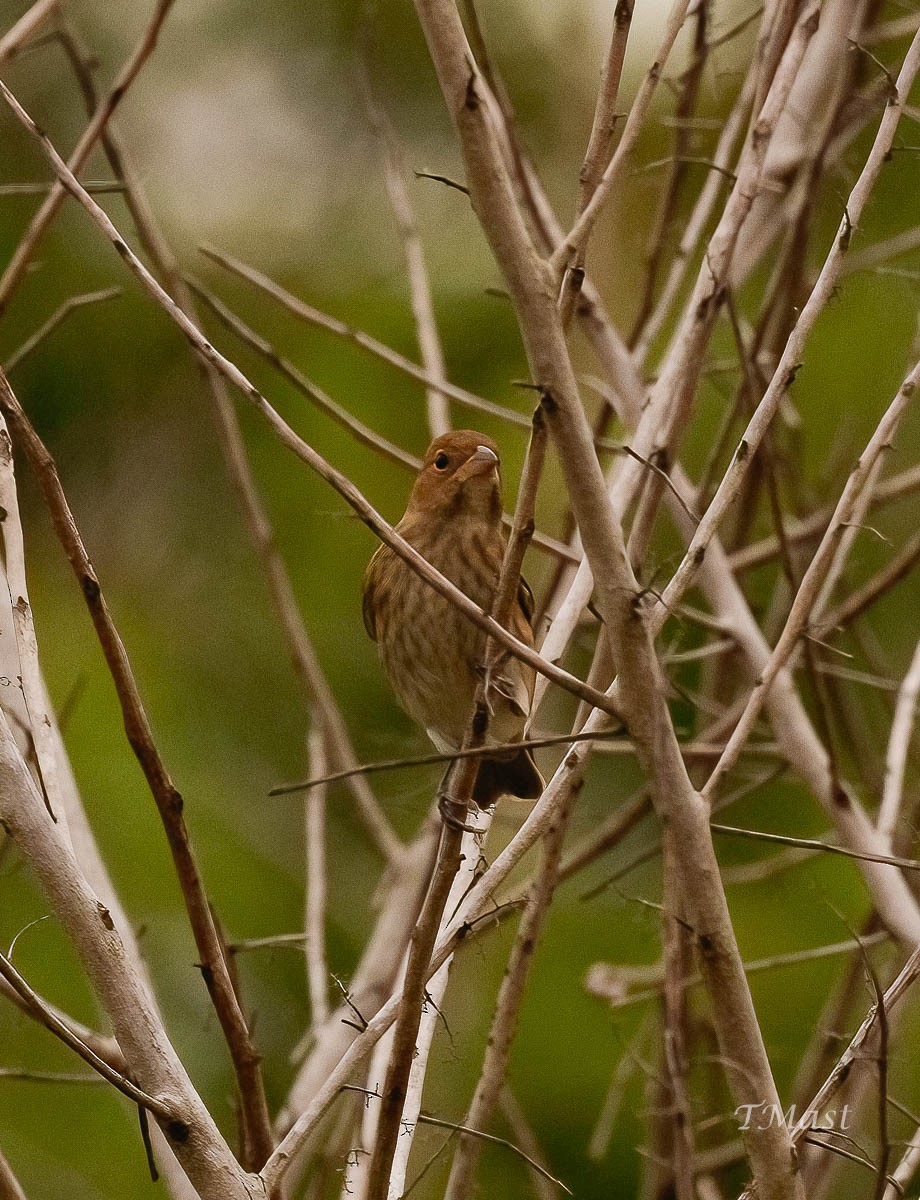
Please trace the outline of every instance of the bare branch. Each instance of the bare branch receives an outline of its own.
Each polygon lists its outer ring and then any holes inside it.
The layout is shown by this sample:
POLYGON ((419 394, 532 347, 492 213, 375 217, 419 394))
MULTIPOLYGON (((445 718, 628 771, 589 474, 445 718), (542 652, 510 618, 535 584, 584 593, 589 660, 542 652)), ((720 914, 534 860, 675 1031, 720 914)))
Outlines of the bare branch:
MULTIPOLYGON (((563 842, 575 797, 572 791, 557 812, 543 843, 542 859, 536 880, 532 886, 502 981, 489 1034, 483 1065, 463 1125, 479 1129, 487 1127, 497 1105, 503 1086, 531 964, 557 882, 563 842)), ((480 1146, 476 1139, 460 1137, 445 1194, 445 1200, 462 1200, 472 1193, 480 1146)))
MULTIPOLYGON (((605 133, 604 116, 612 98, 604 94, 616 79, 608 63, 595 116, 595 128, 600 114, 600 128, 593 129, 582 175, 584 203, 573 226, 553 254, 550 264, 555 275, 560 278, 564 266, 581 253, 597 220, 601 209, 621 175, 634 148, 646 119, 664 67, 687 15, 690 0, 674 0, 666 21, 664 34, 654 62, 645 77, 631 108, 616 150, 596 184, 592 187, 592 178, 610 135, 605 133)), ((611 45, 611 59, 620 47, 611 45)))
POLYGON ((0 974, 18 994, 35 1017, 51 1032, 76 1053, 106 1081, 130 1099, 148 1110, 162 1122, 173 1122, 174 1114, 171 1109, 136 1086, 131 1080, 115 1069, 77 1036, 68 1025, 61 1021, 53 1011, 44 1005, 42 1001, 5 955, 0 952, 0 974))
POLYGON ((101 302, 121 295, 122 289, 117 286, 98 291, 75 296, 68 299, 21 346, 10 355, 3 367, 4 371, 9 374, 17 367, 64 321, 75 311, 84 306, 101 302))

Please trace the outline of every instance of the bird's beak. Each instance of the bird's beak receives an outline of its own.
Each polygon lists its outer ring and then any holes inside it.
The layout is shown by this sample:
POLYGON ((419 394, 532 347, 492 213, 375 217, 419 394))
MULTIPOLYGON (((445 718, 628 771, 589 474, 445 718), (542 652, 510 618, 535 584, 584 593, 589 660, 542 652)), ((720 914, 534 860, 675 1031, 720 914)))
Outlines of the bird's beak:
POLYGON ((486 474, 498 467, 498 457, 492 449, 484 445, 479 445, 464 465, 464 474, 468 477, 486 474))

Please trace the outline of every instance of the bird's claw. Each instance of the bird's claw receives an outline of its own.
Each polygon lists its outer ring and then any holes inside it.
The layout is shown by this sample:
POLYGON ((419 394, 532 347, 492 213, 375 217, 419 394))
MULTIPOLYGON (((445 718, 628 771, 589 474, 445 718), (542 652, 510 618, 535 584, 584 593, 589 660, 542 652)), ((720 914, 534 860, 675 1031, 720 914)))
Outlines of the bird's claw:
POLYGON ((464 820, 468 812, 468 806, 446 793, 441 793, 438 797, 438 810, 444 824, 453 829, 463 832, 475 833, 482 832, 474 826, 467 824, 464 820))

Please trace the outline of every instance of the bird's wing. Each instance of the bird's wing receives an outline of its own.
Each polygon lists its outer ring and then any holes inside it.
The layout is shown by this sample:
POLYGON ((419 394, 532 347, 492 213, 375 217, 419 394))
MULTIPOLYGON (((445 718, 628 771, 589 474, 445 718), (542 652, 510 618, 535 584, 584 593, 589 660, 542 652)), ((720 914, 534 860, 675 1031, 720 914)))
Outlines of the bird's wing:
POLYGON ((375 617, 375 584, 377 580, 379 560, 383 546, 379 546, 373 555, 366 570, 363 583, 362 612, 365 629, 372 640, 377 641, 377 635, 375 617))
MULTIPOLYGON (((500 662, 490 681, 490 689, 506 699, 514 712, 522 718, 528 715, 533 697, 535 674, 531 668, 509 653, 500 662)), ((531 623, 535 607, 533 592, 525 579, 521 578, 519 582, 516 608, 512 610, 509 622, 510 632, 530 647, 534 644, 531 623)))

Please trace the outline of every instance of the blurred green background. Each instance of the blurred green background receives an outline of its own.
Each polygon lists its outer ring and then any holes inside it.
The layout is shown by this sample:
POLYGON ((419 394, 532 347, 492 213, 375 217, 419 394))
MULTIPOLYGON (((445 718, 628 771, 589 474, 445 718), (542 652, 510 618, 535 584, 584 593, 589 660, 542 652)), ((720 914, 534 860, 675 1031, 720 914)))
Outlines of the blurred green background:
MULTIPOLYGON (((73 314, 10 379, 51 450, 129 652, 165 759, 178 784, 208 887, 230 939, 259 937, 303 928, 302 802, 266 793, 305 772, 305 710, 219 456, 206 388, 182 337, 137 287, 83 212, 68 201, 0 324, 2 361, 69 296, 116 284, 122 295, 73 314)), ((356 416, 417 454, 427 444, 423 390, 352 348, 301 324, 202 258, 196 247, 209 241, 265 270, 299 296, 417 358, 402 257, 356 80, 360 3, 179 3, 116 120, 155 211, 184 264, 356 416)), ((156 812, 122 732, 117 702, 83 605, 24 462, 17 461, 32 593, 43 664, 95 833, 147 954, 171 1035, 218 1122, 233 1135, 233 1079, 205 994, 156 812)), ((635 1072, 609 1152, 592 1162, 586 1147, 613 1069, 643 1016, 638 1008, 611 1015, 582 985, 592 962, 653 963, 660 952, 655 914, 630 897, 660 899, 656 860, 589 900, 584 895, 657 836, 646 822, 620 848, 559 892, 535 965, 509 1077, 555 1172, 582 1198, 636 1196, 644 1078, 635 1072)), ((360 619, 360 579, 374 540, 334 493, 296 461, 240 402, 241 427, 311 634, 363 760, 425 752, 428 744, 393 702, 360 619)), ((822 319, 794 389, 800 457, 785 484, 792 512, 832 497, 905 372, 915 340, 920 255, 898 259, 898 271, 849 278, 822 319)), ((515 103, 522 130, 564 223, 571 217, 612 3, 482 3, 482 21, 515 103)), ((105 1088, 0 1079, 0 1143, 31 1197, 153 1197, 133 1110, 105 1088)), ((464 195, 414 178, 409 187, 421 227, 451 379, 490 399, 527 413, 526 366, 511 309, 464 195)), ((828 858, 729 892, 741 947, 748 958, 840 940, 867 915, 866 894, 852 865, 828 858)), ((461 178, 462 168, 410 4, 381 4, 373 11, 375 78, 411 168, 461 178)), ((471 1092, 512 929, 487 936, 458 963, 432 1062, 428 1109, 459 1121, 471 1092)), ((209 324, 216 343, 256 380, 287 420, 394 521, 401 513, 410 477, 355 443, 226 332, 209 324)), ((329 794, 329 964, 346 981, 371 928, 379 864, 340 786, 329 794)), ((309 1020, 303 956, 295 950, 257 950, 238 960, 275 1109, 295 1071, 289 1058, 309 1020)), ((624 331, 634 318, 662 172, 635 171, 601 219, 589 265, 624 331)), ((834 959, 752 978, 752 987, 783 1096, 842 962, 834 959)), ((5 67, 4 79, 61 150, 70 149, 84 125, 84 110, 59 48, 50 42, 5 67)), ((103 1020, 53 916, 28 929, 16 943, 15 963, 39 991, 91 1025, 103 1020)), ((99 86, 111 81, 152 9, 141 0, 67 0, 66 13, 99 57, 99 86)), ((863 246, 917 222, 916 124, 907 124, 854 244, 863 246)), ((804 789, 788 776, 755 790, 729 813, 732 822, 808 836, 825 832, 826 821, 804 789)), ((707 156, 753 49, 754 28, 715 51, 705 73, 696 154, 707 156)), ((920 583, 910 578, 863 623, 893 679, 902 675, 914 647, 920 583)), ((889 690, 852 685, 872 759, 839 746, 845 771, 869 805, 875 802, 892 701, 889 690)), ((0 1007, 0 1068, 83 1070, 55 1041, 8 1006, 0 1007)), ((596 759, 573 822, 573 839, 592 830, 640 781, 628 758, 596 759)), ((873 119, 816 195, 811 262, 820 263, 876 127, 873 119)), ((12 851, 0 862, 0 944, 48 912, 44 898, 12 851)), ((430 805, 436 770, 374 777, 395 827, 408 837, 430 805)), ((866 579, 917 524, 910 500, 872 519, 889 542, 862 533, 847 579, 866 579)), ((0 184, 49 179, 48 167, 11 115, 0 111, 0 184)), ((697 473, 738 380, 704 377, 685 463, 697 473)), ((637 4, 622 103, 634 94, 663 26, 663 3, 637 4)), ((492 1148, 483 1157, 481 1196, 526 1194, 528 1182, 516 1158, 492 1148)), ((5 263, 39 202, 34 198, 0 197, 0 262, 5 263)), ((521 429, 483 417, 476 424, 501 442, 509 505, 526 443, 521 429)), ((664 85, 636 165, 667 155, 673 95, 664 85)), ((551 461, 541 499, 541 527, 559 535, 560 472, 551 461)), ((906 1104, 920 1105, 903 1032, 891 1089, 906 1104)), ((717 847, 726 866, 766 855, 770 848, 728 840, 717 847)), ((919 422, 907 418, 890 467, 915 460, 919 422)), ((492 849, 519 825, 523 809, 499 807, 492 849)), ((104 196, 103 205, 134 246, 137 241, 121 197, 104 196)), ((773 567, 748 581, 757 613, 770 602, 773 567)), ((450 1158, 443 1155, 413 1194, 438 1196, 450 1158)), ((716 4, 716 33, 749 13, 748 4, 716 4)), ((547 561, 532 551, 527 571, 538 594, 550 575, 547 561)), ((0 31, 26 11, 22 0, 0 0, 0 31)), ((755 279, 738 301, 753 317, 764 283, 755 279)), ((444 1138, 439 1130, 419 1134, 420 1165, 444 1138)), ((667 570, 676 546, 665 530, 653 557, 667 570)), ((886 66, 900 63, 904 41, 874 48, 886 66)), ((571 706, 560 700, 542 722, 561 731, 571 706)), ((664 641, 692 645, 697 634, 675 624, 664 641)), ((95 154, 83 178, 109 178, 102 154, 95 154)), ((682 216, 702 182, 702 169, 687 178, 682 216)), ((731 1113, 719 1089, 701 1117, 731 1113)), ((848 641, 851 668, 878 670, 848 641)), ((677 723, 691 730, 690 706, 675 702, 677 723)), ((597 370, 576 335, 578 368, 597 370)))

